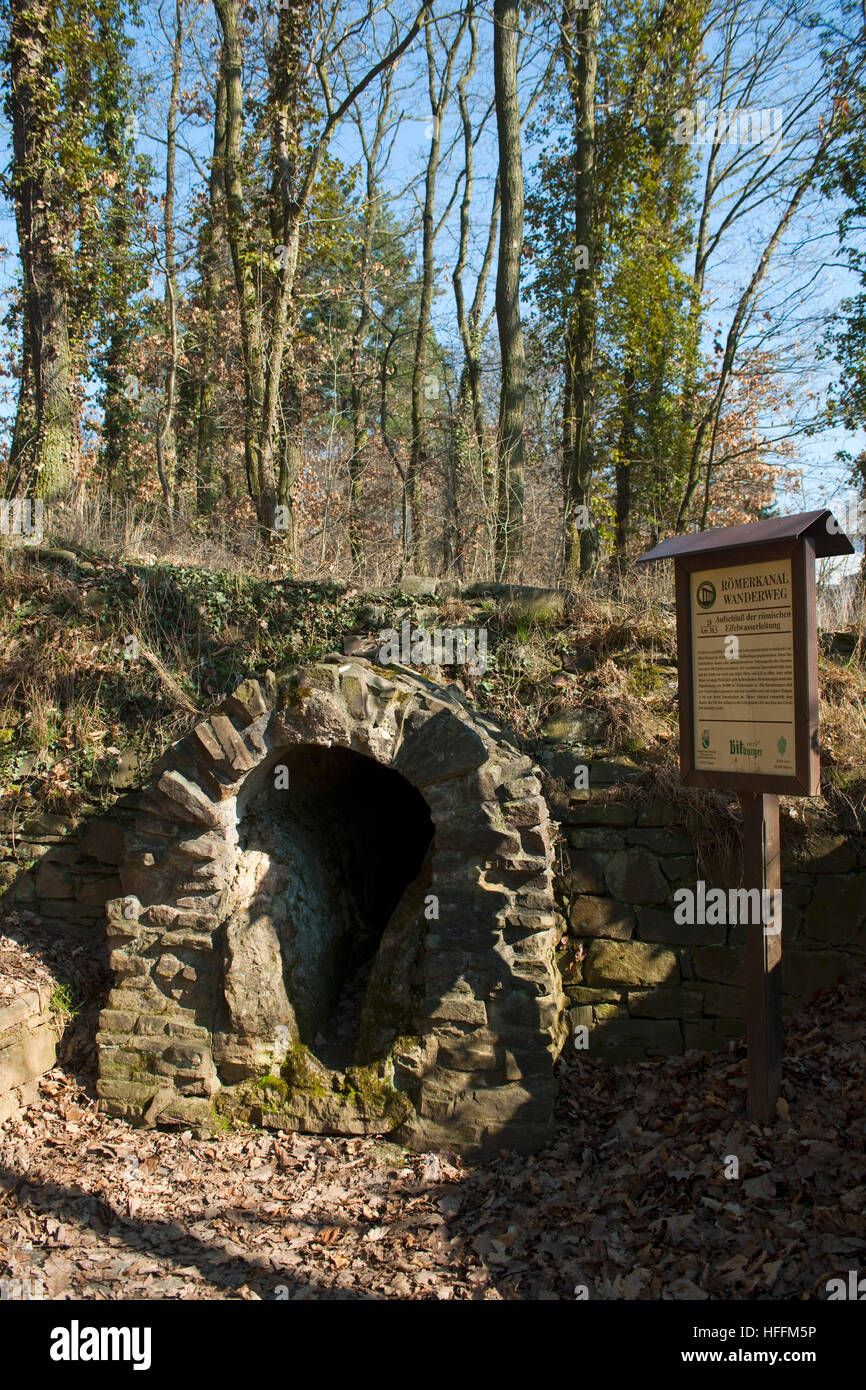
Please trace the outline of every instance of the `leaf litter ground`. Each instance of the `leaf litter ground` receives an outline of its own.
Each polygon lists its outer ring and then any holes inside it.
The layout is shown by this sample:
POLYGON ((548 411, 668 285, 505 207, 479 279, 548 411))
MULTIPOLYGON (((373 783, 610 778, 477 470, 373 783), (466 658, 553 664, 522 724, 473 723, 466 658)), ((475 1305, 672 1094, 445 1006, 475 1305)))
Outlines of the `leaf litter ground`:
POLYGON ((39 1101, 0 1129, 0 1278, 52 1299, 357 1299, 532 1300, 613 1299, 825 1299, 827 1280, 866 1266, 865 976, 826 993, 787 1023, 783 1092, 777 1122, 764 1128, 745 1119, 744 1045, 617 1068, 567 1052, 558 1065, 560 1094, 555 1142, 531 1158, 505 1151, 488 1166, 468 1166, 452 1153, 411 1154, 383 1141, 238 1131, 203 1140, 185 1132, 138 1129, 99 1113, 90 1072, 93 1030, 86 1013, 71 1027, 63 1064, 43 1079, 39 1101))

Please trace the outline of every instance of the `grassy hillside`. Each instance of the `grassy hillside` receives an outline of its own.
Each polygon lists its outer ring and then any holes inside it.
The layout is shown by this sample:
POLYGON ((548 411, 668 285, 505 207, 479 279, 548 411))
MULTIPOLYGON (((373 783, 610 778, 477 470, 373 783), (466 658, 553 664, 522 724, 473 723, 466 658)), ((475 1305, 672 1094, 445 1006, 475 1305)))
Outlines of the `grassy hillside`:
MULTIPOLYGON (((5 824, 38 808, 66 815, 111 802, 120 790, 140 784, 165 748, 249 673, 292 666, 346 648, 375 657, 382 630, 408 621, 415 627, 469 626, 488 630, 487 671, 475 675, 462 666, 425 669, 434 679, 457 680, 471 701, 513 727, 534 754, 550 744, 589 747, 595 756, 624 755, 644 765, 651 781, 671 795, 685 795, 677 785, 677 724, 674 609, 664 578, 635 578, 614 598, 589 588, 567 592, 476 585, 459 592, 456 583, 442 583, 406 579, 404 589, 361 591, 342 584, 284 581, 171 564, 132 562, 93 551, 0 551, 0 817, 5 824)), ((862 818, 866 793, 866 650, 862 632, 851 626, 845 633, 822 634, 820 662, 822 767, 827 809, 848 821, 862 818)))

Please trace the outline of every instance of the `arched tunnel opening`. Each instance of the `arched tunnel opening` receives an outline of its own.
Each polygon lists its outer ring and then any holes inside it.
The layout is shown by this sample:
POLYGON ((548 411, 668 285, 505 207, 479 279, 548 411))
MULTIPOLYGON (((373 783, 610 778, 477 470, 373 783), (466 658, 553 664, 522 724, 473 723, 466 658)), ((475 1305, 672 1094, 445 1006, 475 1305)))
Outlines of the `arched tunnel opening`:
POLYGON ((335 657, 299 670, 247 680, 167 754, 158 775, 136 800, 119 872, 123 894, 105 906, 115 981, 100 1027, 100 1095, 114 1114, 213 1129, 235 1119, 282 1130, 353 1135, 396 1134, 414 1147, 446 1144, 480 1154, 504 1139, 529 1151, 550 1137, 555 1086, 552 1061, 562 1043, 564 998, 555 958, 556 939, 549 821, 536 770, 508 732, 403 668, 390 674, 335 657))
POLYGON ((327 1068, 340 1071, 381 1058, 400 1031, 406 1031, 418 1001, 424 921, 424 897, 430 882, 430 853, 434 830, 428 806, 418 791, 398 773, 370 758, 341 747, 302 745, 285 750, 247 801, 238 826, 242 856, 259 865, 253 909, 269 915, 277 938, 291 1034, 327 1068))

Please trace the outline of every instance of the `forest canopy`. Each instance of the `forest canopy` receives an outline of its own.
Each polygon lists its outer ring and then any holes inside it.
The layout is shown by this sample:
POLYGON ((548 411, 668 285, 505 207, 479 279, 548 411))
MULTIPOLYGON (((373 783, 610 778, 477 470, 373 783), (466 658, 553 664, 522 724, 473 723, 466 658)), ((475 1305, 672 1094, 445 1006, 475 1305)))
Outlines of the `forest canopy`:
POLYGON ((7 0, 2 8, 6 221, 0 455, 5 499, 32 499, 102 536, 145 515, 178 547, 185 537, 227 548, 244 564, 288 575, 384 583, 410 573, 554 583, 619 571, 662 535, 762 518, 835 499, 866 501, 866 158, 863 153, 866 35, 862 5, 722 0, 254 0, 7 0))

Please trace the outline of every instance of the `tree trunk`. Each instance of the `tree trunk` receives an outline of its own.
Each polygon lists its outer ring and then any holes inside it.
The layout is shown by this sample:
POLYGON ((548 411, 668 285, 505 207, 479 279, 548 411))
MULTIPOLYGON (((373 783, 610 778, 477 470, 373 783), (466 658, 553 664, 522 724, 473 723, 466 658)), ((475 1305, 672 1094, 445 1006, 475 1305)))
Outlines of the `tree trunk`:
POLYGON ((636 372, 627 362, 624 369, 624 398, 615 471, 615 508, 616 512, 615 541, 615 553, 620 569, 624 569, 627 562, 627 545, 630 527, 632 492, 632 468, 637 419, 636 372))
POLYGON ((168 511, 173 512, 177 507, 179 485, 174 418, 177 375, 178 342, 177 327, 178 282, 177 276, 174 221, 177 120, 182 69, 183 23, 183 0, 175 0, 175 26, 172 50, 171 80, 166 123, 166 165, 163 216, 164 270, 165 277, 164 300, 168 362, 166 371, 164 404, 158 415, 156 442, 158 473, 168 511))
POLYGON ((498 576, 505 578, 518 577, 522 571, 524 476, 525 361, 520 309, 520 271, 523 235, 524 199, 520 111, 517 78, 517 40, 520 17, 518 0, 494 0, 494 90, 498 133, 501 216, 496 292, 496 309, 502 372, 497 450, 498 495, 495 557, 498 576))
POLYGON ((600 19, 600 0, 590 0, 586 9, 566 0, 563 21, 563 43, 574 115, 575 194, 575 237, 574 306, 566 329, 565 358, 566 384, 563 437, 564 441, 565 574, 570 580, 594 570, 598 557, 598 535, 590 514, 591 488, 594 470, 593 416, 595 385, 595 343, 597 326, 596 163, 595 97, 597 72, 597 42, 600 19))
POLYGON ((454 489, 456 494, 460 479, 475 470, 482 503, 482 521, 487 529, 487 554, 491 555, 495 538, 495 456, 488 446, 484 418, 481 373, 481 356, 484 334, 482 318, 488 280, 496 247, 500 209, 500 180, 497 174, 488 228, 487 242, 471 305, 467 312, 464 279, 470 251, 471 211, 474 188, 474 138, 471 111, 467 92, 476 68, 478 36, 474 0, 468 0, 466 11, 471 44, 469 60, 458 83, 458 103, 463 135, 464 161, 458 254, 452 276, 457 322, 464 358, 458 391, 453 442, 454 489))
MULTIPOLYGON (((300 124, 304 107, 302 96, 307 59, 301 49, 311 7, 309 0, 298 0, 280 8, 276 41, 268 57, 269 73, 268 114, 271 138, 270 226, 277 258, 265 318, 257 294, 256 257, 250 247, 241 168, 243 124, 242 54, 237 21, 245 0, 213 0, 222 32, 226 89, 226 223, 239 302, 245 377, 245 456, 248 484, 256 502, 261 535, 269 547, 275 543, 278 501, 291 513, 292 493, 299 470, 302 387, 300 371, 292 342, 286 360, 287 379, 283 380, 283 360, 295 323, 294 291, 299 249, 301 220, 308 205, 323 158, 336 125, 378 75, 395 64, 410 45, 427 16, 425 6, 398 44, 368 69, 338 105, 326 94, 327 118, 300 167, 300 124), (280 450, 280 408, 284 394, 289 402, 284 409, 296 433, 294 440, 280 450)), ((287 532, 289 570, 294 566, 293 525, 287 532)), ((312 63, 322 74, 326 55, 322 52, 312 63)))
POLYGON ((370 438, 368 415, 368 388, 365 376, 365 343, 373 317, 373 309, 370 281, 374 242, 379 222, 381 199, 378 183, 379 174, 378 165, 388 123, 392 75, 391 71, 384 73, 372 141, 368 141, 359 122, 366 164, 366 190, 363 231, 358 272, 359 310, 351 341, 351 381, 352 453, 349 460, 349 500, 348 531, 351 561, 354 570, 359 571, 364 561, 363 534, 361 509, 370 438))
POLYGON ((108 294, 113 306, 102 372, 104 382, 101 463, 107 493, 113 494, 126 483, 125 468, 137 422, 136 386, 131 371, 131 350, 134 339, 135 316, 128 313, 127 304, 140 286, 131 245, 133 207, 130 183, 134 137, 125 127, 131 111, 128 73, 118 43, 112 13, 104 11, 99 22, 99 42, 109 56, 103 74, 105 116, 103 127, 103 137, 109 166, 118 178, 112 189, 108 217, 108 294))
POLYGON ((22 347, 17 405, 4 491, 7 497, 22 496, 27 492, 28 483, 33 475, 37 459, 38 428, 36 418, 35 395, 32 355, 30 343, 30 321, 26 311, 22 317, 22 347))
POLYGON ((414 348, 411 385, 411 430, 410 451, 406 474, 406 484, 409 524, 409 565, 415 573, 426 574, 428 569, 426 549, 427 540, 422 494, 422 475, 424 456, 425 394, 430 385, 426 378, 427 354, 435 271, 434 260, 434 218, 436 183, 441 145, 441 102, 435 93, 435 57, 433 49, 432 22, 428 20, 425 31, 430 91, 432 133, 426 168, 422 223, 422 278, 414 348))
POLYGON ((209 184, 209 225, 204 234, 202 261, 204 326, 196 444, 196 506, 200 513, 209 513, 213 504, 213 464, 217 438, 215 373, 217 357, 218 325, 218 306, 220 287, 220 248, 225 229, 224 205, 225 191, 226 86, 220 57, 215 93, 213 147, 209 184))
POLYGON ((11 180, 23 277, 23 304, 27 324, 23 344, 23 373, 13 443, 14 490, 49 500, 64 491, 71 480, 74 450, 70 355, 65 265, 70 246, 52 128, 44 113, 44 91, 54 77, 48 42, 53 10, 46 0, 11 0, 8 48, 9 80, 8 105, 12 119, 13 164, 11 180))
MULTIPOLYGON (((226 225, 238 300, 244 376, 244 437, 245 463, 248 487, 255 502, 260 524, 266 522, 260 486, 260 432, 264 401, 264 382, 265 374, 261 314, 247 234, 248 227, 241 170, 243 125, 242 53, 238 27, 241 0, 214 0, 223 39, 223 66, 226 98, 225 177, 226 225)), ((271 489, 270 523, 272 527, 275 500, 271 489)))

